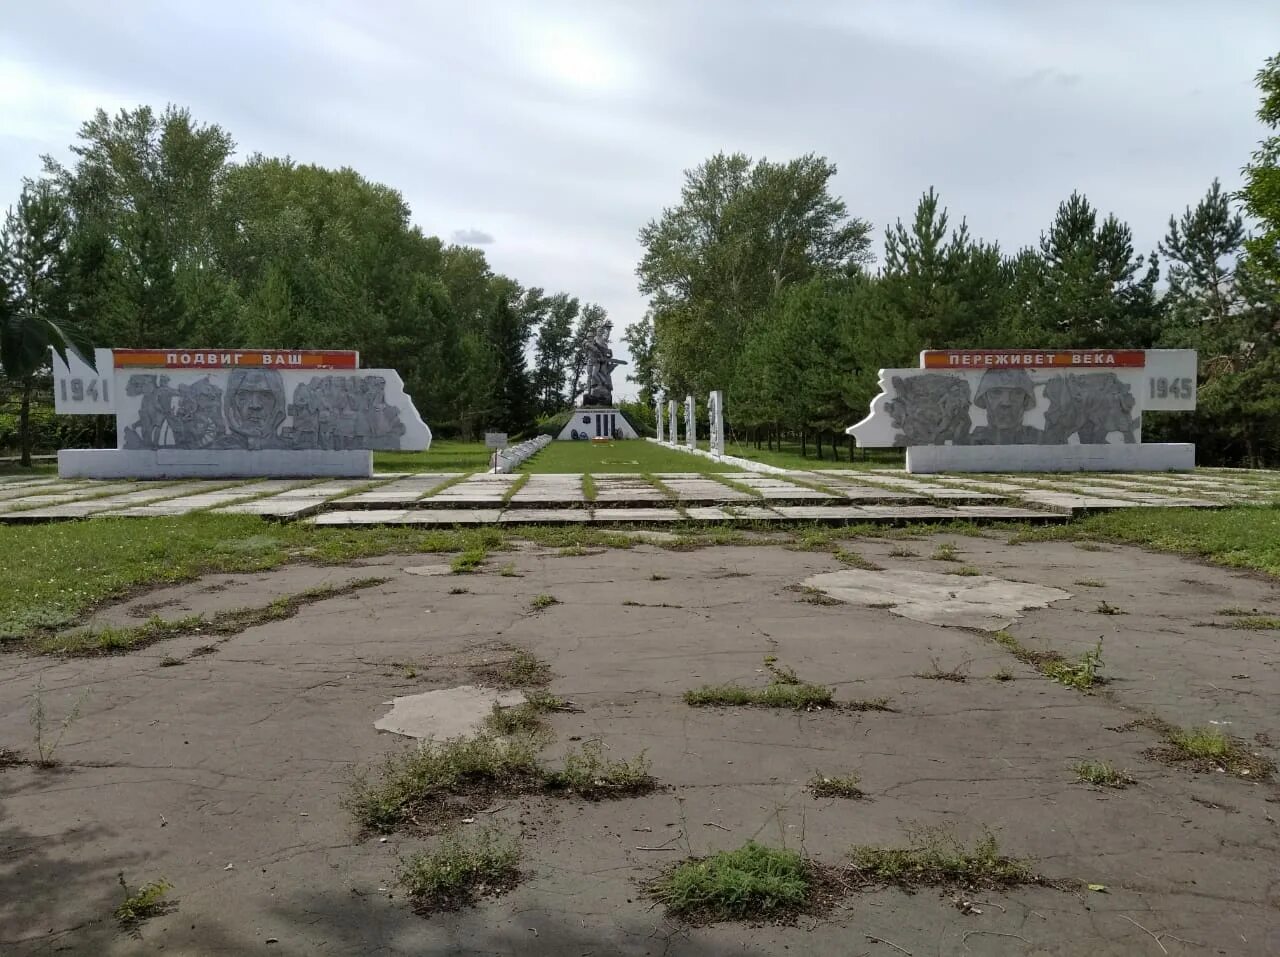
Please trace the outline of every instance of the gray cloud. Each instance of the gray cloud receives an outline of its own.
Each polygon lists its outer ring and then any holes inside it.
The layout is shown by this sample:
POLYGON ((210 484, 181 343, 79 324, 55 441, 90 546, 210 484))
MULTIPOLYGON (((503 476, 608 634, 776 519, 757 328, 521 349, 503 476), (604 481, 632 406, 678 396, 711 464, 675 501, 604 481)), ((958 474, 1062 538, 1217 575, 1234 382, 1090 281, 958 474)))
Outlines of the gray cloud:
POLYGON ((487 245, 495 242, 494 236, 482 230, 474 228, 466 228, 452 231, 451 241, 456 244, 463 245, 487 245))
POLYGON ((882 227, 910 215, 921 192, 934 185, 956 220, 965 217, 972 232, 1011 250, 1034 242, 1073 188, 1132 224, 1138 249, 1154 248, 1171 214, 1196 201, 1216 175, 1229 190, 1259 137, 1253 76, 1280 36, 1280 7, 1266 0, 1211 5, 1179 0, 1083 0, 1069 7, 995 0, 901 0, 893 4, 852 4, 842 0, 731 0, 623 2, 619 0, 480 0, 467 4, 419 4, 397 0, 362 8, 336 0, 237 0, 197 6, 145 0, 109 9, 77 0, 48 0, 41 4, 10 4, 0 38, 0 206, 16 198, 22 176, 37 174, 42 151, 62 157, 94 106, 177 103, 233 132, 242 155, 257 151, 329 166, 348 166, 402 191, 423 231, 457 238, 457 223, 481 223, 503 242, 485 247, 493 267, 525 283, 599 302, 611 312, 617 333, 645 311, 634 281, 638 228, 678 200, 683 171, 723 148, 781 160, 812 150, 832 158, 841 170, 834 185, 854 213, 882 227))

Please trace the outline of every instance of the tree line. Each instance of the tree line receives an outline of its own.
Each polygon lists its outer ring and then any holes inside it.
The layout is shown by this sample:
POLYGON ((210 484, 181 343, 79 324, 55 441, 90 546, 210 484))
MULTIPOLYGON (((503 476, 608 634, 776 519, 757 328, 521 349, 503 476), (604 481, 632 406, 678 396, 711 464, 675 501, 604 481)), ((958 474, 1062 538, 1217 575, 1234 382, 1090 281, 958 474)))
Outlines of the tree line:
POLYGON ((45 386, 48 346, 321 348, 359 350, 363 366, 396 368, 437 434, 470 437, 489 427, 519 433, 570 403, 581 379, 580 348, 606 312, 565 292, 550 293, 494 272, 481 250, 428 236, 410 222, 410 209, 396 189, 369 181, 350 168, 334 170, 256 154, 236 162, 230 133, 173 106, 159 112, 145 106, 109 116, 101 109, 81 127, 68 164, 46 156, 42 176, 27 182, 0 230, 0 401, 9 400, 10 420, 35 416, 51 433, 42 444, 66 443, 85 421, 53 419, 45 386))
POLYGON ((1139 254, 1129 226, 1113 214, 1104 215, 1078 192, 1063 200, 1035 246, 1011 252, 971 235, 950 213, 932 187, 921 196, 912 219, 887 228, 881 264, 872 269, 872 227, 829 190, 835 164, 812 154, 781 164, 722 152, 688 172, 679 202, 640 230, 639 289, 650 298, 646 317, 625 330, 645 406, 659 393, 703 397, 715 387, 726 391, 726 414, 740 440, 793 436, 835 448, 844 428, 863 417, 876 391, 879 368, 912 367, 924 348, 1195 348, 1200 356, 1198 412, 1145 416, 1147 440, 1196 441, 1205 464, 1280 464, 1280 59, 1277 54, 1257 74, 1265 136, 1243 169, 1242 186, 1230 193, 1215 179, 1199 202, 1172 216, 1158 249, 1139 254))

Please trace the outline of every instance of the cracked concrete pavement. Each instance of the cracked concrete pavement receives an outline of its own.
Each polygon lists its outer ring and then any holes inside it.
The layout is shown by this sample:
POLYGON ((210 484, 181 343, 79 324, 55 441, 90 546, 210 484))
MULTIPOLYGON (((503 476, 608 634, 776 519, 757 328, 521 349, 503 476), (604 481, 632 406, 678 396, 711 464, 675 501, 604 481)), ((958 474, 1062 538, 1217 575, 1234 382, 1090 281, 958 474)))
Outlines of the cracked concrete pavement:
POLYGON ((259 604, 318 585, 387 574, 389 583, 305 606, 293 618, 253 627, 212 647, 200 635, 165 641, 124 656, 64 660, 8 655, 0 682, 0 747, 32 752, 27 711, 38 681, 52 722, 87 694, 57 753, 62 767, 0 769, 0 954, 626 954, 897 954, 869 934, 921 954, 1274 954, 1280 951, 1280 786, 1166 767, 1142 756, 1154 733, 1116 730, 1148 711, 1183 726, 1214 722, 1274 759, 1280 736, 1280 634, 1232 629, 1219 609, 1244 606, 1280 614, 1280 586, 1258 577, 1120 546, 1087 552, 1067 543, 1011 545, 994 533, 982 538, 941 535, 915 542, 859 539, 845 545, 889 571, 946 572, 929 554, 945 540, 984 575, 1059 589, 1069 596, 1027 611, 1009 628, 1026 646, 1077 655, 1102 639, 1109 685, 1089 696, 1045 680, 979 632, 900 618, 884 608, 811 604, 789 586, 844 567, 831 555, 764 544, 672 552, 650 544, 573 556, 533 547, 494 555, 477 575, 422 575, 423 556, 385 557, 342 568, 291 566, 258 576, 218 576, 149 592, 96 615, 97 622, 134 623, 154 611, 167 617, 259 604), (572 699, 583 711, 551 714, 550 764, 578 739, 598 738, 614 757, 647 750, 663 789, 645 797, 595 803, 531 796, 499 802, 488 819, 522 837, 525 880, 509 894, 457 913, 417 917, 392 882, 398 857, 432 843, 422 836, 360 837, 340 805, 353 771, 414 742, 374 728, 393 697, 465 685, 507 645, 530 649, 552 667, 551 691, 572 699), (938 891, 855 893, 831 914, 789 926, 680 926, 643 897, 640 885, 674 860, 758 840, 795 848, 835 865, 853 844, 901 845, 913 824, 948 824, 966 838, 992 827, 1007 854, 1030 857, 1043 874, 1107 885, 1105 894, 1030 888, 984 894, 983 914, 963 914, 938 891), (847 699, 889 697, 895 713, 690 709, 680 699, 686 689, 707 682, 765 683, 765 654, 847 699), (120 871, 133 885, 164 876, 178 906, 128 936, 113 924, 120 871), (1107 792, 1074 781, 1073 762, 1102 757, 1131 772, 1138 785, 1107 792), (859 773, 864 801, 814 800, 803 787, 813 774, 859 773), (968 673, 965 683, 922 679, 933 661, 968 673), (530 599, 551 594, 561 603, 533 614, 530 599), (1099 614, 1102 600, 1124 613, 1099 614))

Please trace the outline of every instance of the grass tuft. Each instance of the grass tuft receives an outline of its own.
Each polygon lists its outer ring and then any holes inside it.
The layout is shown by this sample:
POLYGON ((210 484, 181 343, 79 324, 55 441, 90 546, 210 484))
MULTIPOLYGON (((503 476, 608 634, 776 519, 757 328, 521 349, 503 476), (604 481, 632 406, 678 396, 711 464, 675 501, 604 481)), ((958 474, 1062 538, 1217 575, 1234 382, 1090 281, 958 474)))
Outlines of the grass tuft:
POLYGON ((1229 627, 1237 629, 1250 630, 1280 630, 1280 617, 1264 616, 1240 616, 1232 619, 1229 623, 1229 627))
POLYGON ((865 883, 905 886, 933 885, 995 888, 1041 882, 1028 861, 1001 855, 996 837, 987 831, 971 848, 958 840, 950 830, 939 826, 918 829, 907 848, 856 847, 851 851, 852 869, 865 883))
POLYGON ((1096 613, 1107 615, 1120 615, 1125 613, 1122 609, 1117 606, 1112 605, 1103 599, 1098 605, 1096 609, 1096 613))
POLYGON ((462 833, 453 830, 443 835, 436 850, 414 854, 401 861, 396 878, 413 902, 415 910, 424 913, 456 909, 473 903, 482 897, 500 894, 514 886, 519 880, 520 851, 515 839, 488 828, 481 828, 462 833))
POLYGON ((465 574, 474 572, 483 565, 487 558, 487 550, 482 548, 475 548, 466 550, 454 558, 451 563, 451 569, 454 574, 465 574))
POLYGON ((656 782, 650 773, 651 763, 644 751, 629 760, 613 760, 604 755, 602 745, 597 741, 585 743, 580 750, 570 751, 565 757, 562 769, 548 773, 546 777, 547 787, 573 793, 588 799, 608 798, 647 793, 655 788, 656 782))
POLYGON ((952 543, 939 543, 931 556, 932 560, 952 562, 960 562, 957 546, 952 543))
POLYGON ((733 684, 703 686, 685 692, 684 701, 692 707, 745 706, 807 710, 833 706, 835 702, 830 689, 807 682, 795 684, 779 683, 775 681, 763 688, 748 688, 733 684))
POLYGON ((1096 579, 1082 579, 1074 582, 1074 584, 1081 587, 1098 588, 1105 587, 1106 583, 1096 579))
POLYGON ((832 597, 816 587, 800 585, 787 586, 787 590, 796 592, 798 596, 796 600, 801 602, 823 606, 833 606, 843 604, 839 600, 832 597))
POLYGON ((552 606, 560 603, 558 599, 551 595, 547 594, 539 594, 532 599, 531 604, 532 611, 541 611, 552 606))
POLYGON ((1103 666, 1101 639, 1094 649, 1083 653, 1075 663, 1061 658, 1044 662, 1040 669, 1046 676, 1066 686, 1087 692, 1097 685, 1105 683, 1107 679, 1100 674, 1103 666))
POLYGON ((828 776, 817 773, 808 783, 807 787, 811 794, 816 798, 830 797, 835 798, 858 799, 864 796, 864 792, 858 787, 858 777, 854 773, 842 776, 828 776))
POLYGON ((1246 742, 1213 726, 1204 726, 1185 729, 1153 717, 1135 723, 1155 729, 1165 740, 1165 746, 1148 749, 1147 756, 1171 765, 1185 766, 1196 772, 1224 772, 1240 778, 1262 781, 1273 780, 1277 770, 1275 763, 1264 755, 1250 750, 1246 742))
POLYGON ((1100 787, 1108 787, 1120 789, 1136 782, 1127 772, 1116 769, 1113 765, 1106 761, 1096 761, 1086 760, 1076 764, 1073 768, 1079 780, 1100 787))
POLYGON ((546 725, 542 716, 548 712, 573 710, 572 706, 565 698, 543 691, 533 691, 528 694, 525 701, 513 706, 505 707, 495 703, 485 721, 486 727, 494 733, 503 735, 532 734, 546 731, 546 725))
POLYGON ((979 576, 983 573, 977 568, 970 565, 961 565, 953 569, 949 569, 946 574, 968 577, 974 577, 979 576))
POLYGON ((883 570, 883 566, 877 564, 854 552, 841 547, 836 547, 834 555, 839 561, 848 566, 862 570, 873 571, 883 570))
POLYGON ((430 816, 451 795, 476 795, 482 798, 497 791, 534 791, 541 781, 542 769, 537 756, 538 740, 532 736, 502 739, 482 734, 471 738, 457 738, 439 742, 427 741, 415 749, 388 756, 375 780, 367 774, 356 774, 343 805, 361 826, 371 831, 388 832, 430 816))
POLYGON ((500 687, 512 687, 519 688, 542 687, 550 682, 552 675, 550 668, 546 663, 527 650, 515 648, 510 648, 510 658, 479 669, 480 677, 500 687))
POLYGON ((172 903, 165 900, 168 894, 173 888, 172 884, 163 879, 154 880, 131 892, 121 871, 118 876, 118 880, 125 894, 125 900, 115 909, 114 916, 123 927, 134 929, 145 920, 163 913, 171 907, 172 903))
POLYGON ((1102 642, 1100 638, 1094 649, 1086 652, 1073 664, 1056 651, 1036 651, 1023 645, 1017 637, 1006 631, 988 633, 992 639, 1012 653, 1015 658, 1036 668, 1041 674, 1067 686, 1087 693, 1094 687, 1107 681, 1101 672, 1104 663, 1102 657, 1102 642))
POLYGON ((650 892, 672 915, 710 921, 763 919, 789 916, 803 910, 809 901, 813 885, 810 866, 797 852, 771 848, 750 841, 740 848, 682 862, 650 885, 650 892))

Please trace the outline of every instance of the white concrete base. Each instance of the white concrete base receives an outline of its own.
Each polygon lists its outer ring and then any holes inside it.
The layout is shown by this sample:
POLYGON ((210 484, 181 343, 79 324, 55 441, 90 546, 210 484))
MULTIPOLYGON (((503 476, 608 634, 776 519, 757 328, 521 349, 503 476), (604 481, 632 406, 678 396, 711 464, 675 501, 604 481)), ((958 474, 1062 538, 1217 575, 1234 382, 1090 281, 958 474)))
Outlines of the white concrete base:
POLYGON ((921 446, 907 447, 906 467, 907 473, 924 474, 943 472, 1056 472, 1081 471, 1192 471, 1195 465, 1195 444, 1170 443, 1129 444, 1049 445, 921 446))
POLYGON ((698 448, 691 448, 681 442, 677 444, 667 441, 650 438, 649 441, 667 448, 707 458, 719 463, 734 466, 750 472, 786 475, 794 471, 784 468, 766 464, 738 456, 717 454, 698 448))
POLYGON ((128 478, 147 479, 201 478, 298 478, 321 477, 359 478, 373 476, 373 452, 366 450, 323 451, 319 450, 167 450, 74 449, 58 451, 59 478, 112 479, 128 478))
POLYGON ((557 440, 580 440, 598 437, 613 438, 614 429, 622 439, 639 439, 638 435, 624 415, 616 408, 578 408, 573 410, 573 415, 557 436, 557 440))

